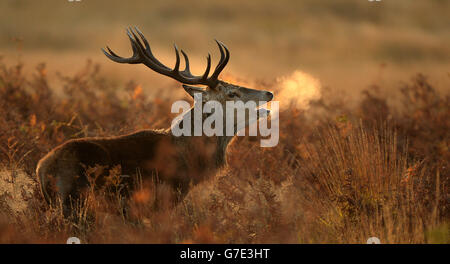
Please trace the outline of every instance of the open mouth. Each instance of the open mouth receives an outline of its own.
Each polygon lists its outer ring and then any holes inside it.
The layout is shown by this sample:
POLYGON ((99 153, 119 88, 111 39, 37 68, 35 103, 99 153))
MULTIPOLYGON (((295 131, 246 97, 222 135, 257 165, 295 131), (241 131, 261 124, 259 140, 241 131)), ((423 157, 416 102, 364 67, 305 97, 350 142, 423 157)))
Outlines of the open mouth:
POLYGON ((268 104, 272 99, 271 100, 264 102, 266 103, 261 104, 256 108, 257 112, 258 119, 261 118, 266 117, 270 115, 270 110, 266 108, 268 104))
POLYGON ((270 115, 270 110, 265 108, 258 108, 257 111, 258 119, 261 118, 266 117, 270 115))
MULTIPOLYGON (((270 115, 271 111, 268 109, 268 103, 273 100, 272 99, 271 97, 269 100, 265 101, 259 101, 254 103, 256 103, 254 107, 255 108, 247 108, 245 107, 241 109, 234 109, 239 112, 240 110, 245 111, 245 115, 244 113, 245 118, 237 120, 237 131, 241 131, 244 128, 253 125, 259 121, 257 120, 260 120, 266 118, 270 115)), ((241 116, 242 118, 242 115, 238 115, 241 116)))
POLYGON ((266 118, 270 115, 270 110, 266 108, 269 101, 262 101, 264 102, 259 102, 255 109, 256 115, 246 115, 245 122, 241 123, 238 124, 238 131, 239 131, 245 127, 255 125, 258 121, 259 120, 266 118))

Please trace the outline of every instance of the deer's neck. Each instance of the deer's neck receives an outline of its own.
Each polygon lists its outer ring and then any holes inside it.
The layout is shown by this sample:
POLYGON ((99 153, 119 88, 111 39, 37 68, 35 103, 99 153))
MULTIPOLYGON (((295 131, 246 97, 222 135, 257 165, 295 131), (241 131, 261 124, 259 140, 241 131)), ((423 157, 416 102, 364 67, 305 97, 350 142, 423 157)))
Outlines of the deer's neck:
MULTIPOLYGON (((216 168, 223 167, 226 163, 226 153, 227 147, 233 138, 233 136, 226 136, 224 132, 222 136, 213 135, 215 136, 206 136, 203 132, 201 136, 194 136, 195 123, 194 120, 194 108, 191 108, 183 117, 174 124, 180 127, 189 123, 192 132, 188 135, 184 135, 174 138, 182 147, 188 156, 205 160, 205 166, 216 168)), ((206 115, 202 115, 202 124, 206 117, 206 115)), ((168 133, 171 133, 171 129, 169 129, 168 133)))

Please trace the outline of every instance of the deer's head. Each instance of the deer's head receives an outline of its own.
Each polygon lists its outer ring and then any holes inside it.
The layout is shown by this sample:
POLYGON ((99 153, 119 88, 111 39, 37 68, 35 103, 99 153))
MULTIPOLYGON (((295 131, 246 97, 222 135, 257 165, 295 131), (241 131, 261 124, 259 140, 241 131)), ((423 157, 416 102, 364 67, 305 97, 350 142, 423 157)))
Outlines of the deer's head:
MULTIPOLYGON (((137 64, 141 63, 160 74, 165 75, 183 83, 183 88, 193 97, 199 93, 202 95, 202 104, 211 101, 216 101, 222 104, 225 110, 225 104, 230 101, 247 103, 251 101, 255 102, 258 107, 263 102, 267 102, 273 100, 273 94, 267 91, 252 89, 228 83, 218 79, 219 75, 228 63, 230 55, 229 51, 224 44, 216 40, 218 46, 221 54, 220 61, 210 76, 211 62, 211 57, 208 53, 206 70, 202 75, 196 76, 191 73, 187 54, 182 49, 181 52, 185 61, 185 69, 180 72, 180 53, 176 45, 174 46, 176 57, 176 62, 173 69, 166 66, 157 59, 153 54, 147 40, 138 28, 134 27, 135 30, 129 28, 127 32, 133 52, 132 56, 128 58, 124 58, 117 55, 107 46, 108 51, 102 50, 107 57, 112 60, 119 63, 137 64), (192 85, 201 85, 200 87, 192 85)), ((269 111, 265 109, 259 109, 259 113, 267 114, 269 111)))

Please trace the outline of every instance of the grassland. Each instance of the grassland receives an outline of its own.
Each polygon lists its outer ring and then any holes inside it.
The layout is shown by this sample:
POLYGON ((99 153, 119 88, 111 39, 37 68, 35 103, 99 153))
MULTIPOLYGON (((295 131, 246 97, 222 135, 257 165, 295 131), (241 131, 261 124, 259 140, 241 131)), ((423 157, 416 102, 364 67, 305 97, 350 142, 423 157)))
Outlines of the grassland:
POLYGON ((131 78, 137 80, 151 93, 153 84, 169 85, 169 80, 147 71, 144 67, 115 65, 105 59, 99 48, 109 45, 121 54, 128 54, 129 47, 124 28, 135 24, 148 36, 157 55, 170 64, 174 59, 172 45, 174 41, 192 55, 193 69, 199 72, 203 69, 207 52, 212 52, 213 59, 218 59, 214 38, 221 40, 230 48, 232 57, 227 72, 242 78, 271 78, 290 74, 296 70, 305 71, 319 78, 323 84, 339 91, 352 91, 357 94, 374 80, 380 81, 380 70, 383 80, 393 81, 382 86, 389 90, 393 88, 391 84, 408 79, 413 73, 422 72, 437 82, 448 82, 450 35, 448 16, 450 5, 446 0, 416 1, 402 0, 373 3, 357 0, 334 1, 330 0, 276 1, 263 0, 253 1, 212 1, 200 0, 186 1, 156 0, 152 1, 136 0, 129 2, 117 1, 82 1, 78 3, 56 0, 47 0, 45 5, 35 1, 25 0, 5 0, 0 3, 1 16, 0 21, 0 53, 7 62, 15 63, 19 57, 26 62, 26 71, 31 72, 36 64, 46 62, 51 73, 57 70, 69 74, 75 74, 88 58, 101 65, 109 79, 125 82, 131 78))
MULTIPOLYGON (((71 235, 91 243, 363 243, 371 236, 379 237, 383 243, 449 243, 450 89, 450 22, 446 16, 450 10, 449 1, 383 1, 377 4, 364 1, 245 1, 151 1, 136 0, 129 4, 117 1, 47 2, 1 1, 0 79, 0 243, 62 243, 71 235), (280 104, 280 144, 274 148, 260 148, 257 139, 246 137, 236 138, 228 150, 228 167, 193 189, 184 202, 178 205, 164 204, 155 210, 155 196, 165 197, 164 191, 157 194, 156 186, 141 186, 131 199, 131 217, 125 219, 117 196, 104 190, 89 192, 77 221, 68 221, 62 217, 60 208, 48 206, 42 199, 34 172, 37 161, 52 148, 68 139, 77 137, 116 135, 140 129, 168 127, 173 117, 170 113, 171 102, 186 97, 178 84, 139 66, 112 64, 98 50, 107 43, 121 54, 126 54, 129 48, 123 29, 129 25, 137 25, 148 35, 156 53, 167 63, 174 59, 170 45, 175 41, 189 52, 195 70, 203 67, 203 56, 215 49, 212 38, 223 40, 231 50, 231 61, 224 73, 225 79, 251 87, 273 91, 280 104)), ((111 176, 121 173, 110 169, 111 176)))

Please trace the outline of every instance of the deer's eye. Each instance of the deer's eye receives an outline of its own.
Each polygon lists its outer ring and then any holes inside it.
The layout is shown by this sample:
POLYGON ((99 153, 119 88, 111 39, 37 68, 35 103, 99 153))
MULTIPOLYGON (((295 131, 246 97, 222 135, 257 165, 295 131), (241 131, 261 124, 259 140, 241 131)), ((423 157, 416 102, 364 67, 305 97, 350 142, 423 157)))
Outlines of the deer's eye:
POLYGON ((233 98, 239 97, 240 96, 236 93, 232 92, 233 93, 229 93, 228 96, 228 97, 233 98))

